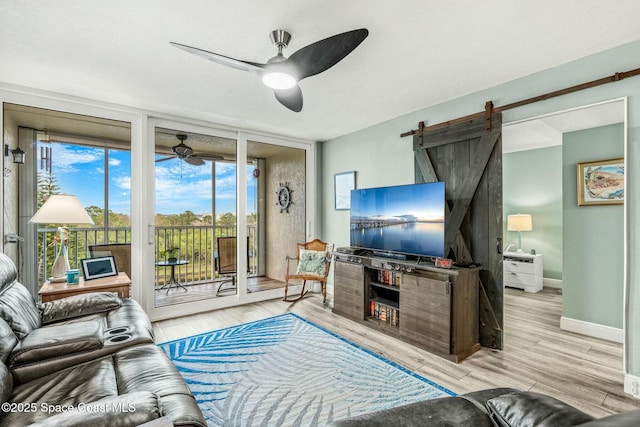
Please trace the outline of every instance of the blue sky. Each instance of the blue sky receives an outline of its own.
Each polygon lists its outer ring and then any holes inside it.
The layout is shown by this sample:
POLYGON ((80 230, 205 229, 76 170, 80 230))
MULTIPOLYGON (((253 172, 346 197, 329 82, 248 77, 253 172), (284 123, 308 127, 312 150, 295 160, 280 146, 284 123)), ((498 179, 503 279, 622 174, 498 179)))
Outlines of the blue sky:
MULTIPOLYGON (((158 163, 156 167, 156 213, 175 214, 190 210, 197 214, 212 213, 212 172, 211 161, 202 166, 194 166, 176 158, 158 163)), ((105 169, 103 149, 56 143, 48 144, 52 149, 53 171, 61 192, 76 195, 84 206, 104 206, 104 173, 105 169)), ((109 150, 109 201, 111 211, 130 215, 130 191, 131 187, 130 170, 130 151, 109 150)), ((218 162, 216 166, 216 213, 236 212, 236 168, 234 164, 218 162)), ((248 192, 247 212, 256 212, 252 201, 255 197, 255 185, 251 166, 247 172, 248 192)), ((167 157, 161 155, 156 158, 167 157)))
POLYGON ((420 218, 427 218, 433 220, 440 219, 444 222, 444 183, 427 183, 429 184, 395 186, 357 190, 352 192, 351 211, 352 216, 370 217, 375 216, 390 216, 413 215, 420 218))

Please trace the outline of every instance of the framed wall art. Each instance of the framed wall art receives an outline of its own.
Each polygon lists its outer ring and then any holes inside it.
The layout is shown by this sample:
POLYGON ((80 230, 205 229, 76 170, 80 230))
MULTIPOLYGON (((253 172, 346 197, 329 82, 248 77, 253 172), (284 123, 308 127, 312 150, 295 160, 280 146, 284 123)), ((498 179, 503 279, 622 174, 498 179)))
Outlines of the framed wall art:
POLYGON ((624 204, 624 158, 587 162, 577 164, 578 206, 620 204, 624 204))
POLYGON ((355 171, 349 171, 351 172, 346 172, 335 174, 334 179, 335 203, 335 210, 350 210, 351 190, 355 190, 355 171))

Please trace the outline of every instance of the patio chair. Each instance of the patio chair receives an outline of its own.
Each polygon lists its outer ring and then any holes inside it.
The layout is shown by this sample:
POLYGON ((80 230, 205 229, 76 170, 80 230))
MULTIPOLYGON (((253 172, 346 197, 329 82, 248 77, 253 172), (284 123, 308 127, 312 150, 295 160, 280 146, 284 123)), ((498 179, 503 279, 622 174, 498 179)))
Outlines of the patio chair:
POLYGON ((115 261, 116 267, 119 272, 125 272, 130 279, 131 277, 131 243, 114 243, 112 244, 104 244, 90 245, 88 249, 91 257, 109 256, 113 256, 115 261))
MULTIPOLYGON (((231 287, 224 288, 224 291, 237 288, 236 280, 237 268, 236 254, 237 250, 237 238, 234 236, 230 237, 217 237, 217 270, 219 275, 230 275, 222 280, 219 284, 216 293, 218 296, 224 284, 231 283, 231 287)), ((249 239, 247 236, 247 271, 249 271, 249 239)))
POLYGON ((334 245, 316 239, 309 242, 297 243, 297 257, 286 256, 287 266, 285 280, 285 293, 283 301, 292 302, 302 299, 309 291, 305 290, 307 280, 320 282, 324 305, 326 302, 326 284, 333 252, 334 245), (303 282, 301 291, 299 295, 290 297, 288 295, 289 280, 302 280, 303 282), (291 261, 296 261, 297 265, 294 272, 291 268, 291 261))

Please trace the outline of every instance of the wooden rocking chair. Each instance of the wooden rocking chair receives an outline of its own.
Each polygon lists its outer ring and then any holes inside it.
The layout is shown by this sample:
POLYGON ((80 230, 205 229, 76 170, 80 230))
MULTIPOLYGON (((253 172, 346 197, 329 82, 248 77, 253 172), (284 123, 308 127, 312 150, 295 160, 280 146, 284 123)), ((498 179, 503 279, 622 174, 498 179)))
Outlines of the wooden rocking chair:
POLYGON ((297 257, 286 256, 287 266, 285 280, 285 291, 283 301, 292 302, 302 299, 308 291, 305 288, 307 280, 320 282, 324 305, 326 302, 326 284, 334 248, 334 244, 326 243, 316 238, 315 240, 303 243, 297 243, 297 257), (288 297, 288 292, 289 280, 302 280, 303 282, 300 294, 292 297, 288 297), (296 270, 292 271, 289 266, 294 259, 297 263, 296 270))

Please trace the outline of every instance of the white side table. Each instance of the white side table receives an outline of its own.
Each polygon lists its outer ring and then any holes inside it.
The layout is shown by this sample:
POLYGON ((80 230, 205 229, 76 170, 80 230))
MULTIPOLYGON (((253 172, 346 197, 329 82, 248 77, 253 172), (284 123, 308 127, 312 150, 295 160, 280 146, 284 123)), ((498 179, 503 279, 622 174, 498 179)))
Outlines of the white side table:
POLYGON ((543 287, 543 259, 541 254, 532 255, 524 252, 505 252, 503 255, 503 280, 504 286, 522 289, 526 292, 530 292, 534 293, 540 291, 543 287))

